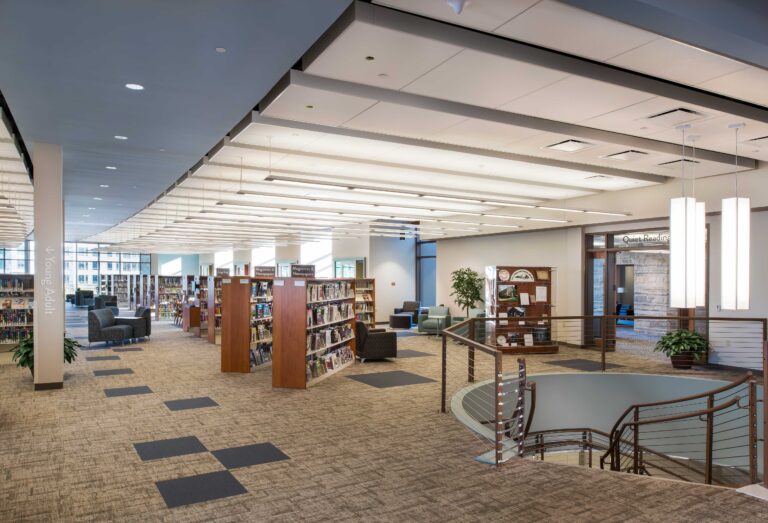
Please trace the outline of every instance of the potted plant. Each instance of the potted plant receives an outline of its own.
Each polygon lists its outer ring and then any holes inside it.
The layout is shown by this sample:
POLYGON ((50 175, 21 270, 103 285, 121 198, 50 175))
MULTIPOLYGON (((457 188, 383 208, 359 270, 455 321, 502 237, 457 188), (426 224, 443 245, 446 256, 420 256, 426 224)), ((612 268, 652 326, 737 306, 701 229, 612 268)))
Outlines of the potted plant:
POLYGON ((673 367, 681 369, 690 369, 694 361, 694 359, 706 353, 708 349, 708 342, 702 335, 696 332, 683 329, 680 329, 666 333, 656 344, 653 351, 661 352, 670 357, 673 367))
POLYGON ((482 295, 484 288, 484 278, 477 272, 469 268, 462 268, 451 272, 451 282, 453 291, 450 295, 459 306, 466 311, 466 316, 469 317, 469 309, 473 308, 476 303, 484 301, 482 295))
MULTIPOLYGON (((14 361, 18 367, 28 368, 34 377, 34 339, 32 334, 22 340, 11 352, 13 353, 12 361, 14 361)), ((83 346, 75 339, 65 336, 63 342, 63 349, 64 362, 69 363, 74 362, 77 356, 77 349, 83 346)))

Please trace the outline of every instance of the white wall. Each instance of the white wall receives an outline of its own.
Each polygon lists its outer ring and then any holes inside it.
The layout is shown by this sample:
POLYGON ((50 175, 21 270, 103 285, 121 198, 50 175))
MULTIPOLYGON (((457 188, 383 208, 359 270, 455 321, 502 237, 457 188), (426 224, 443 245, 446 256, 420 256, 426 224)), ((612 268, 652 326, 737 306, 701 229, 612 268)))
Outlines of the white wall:
POLYGON ((506 234, 482 237, 441 240, 437 240, 437 283, 436 300, 438 304, 444 304, 450 307, 452 315, 461 315, 462 311, 451 296, 451 272, 460 268, 469 267, 483 275, 485 267, 495 265, 522 266, 542 266, 554 268, 552 286, 553 284, 553 315, 580 315, 583 307, 582 293, 583 257, 583 237, 581 227, 556 230, 506 234))
POLYGON ((273 245, 268 247, 257 247, 252 249, 250 262, 252 267, 259 266, 276 266, 276 249, 273 245))
POLYGON ((370 238, 366 236, 362 237, 349 239, 339 239, 333 241, 332 249, 333 259, 356 258, 364 258, 369 259, 370 255, 370 238))
POLYGON ((333 265, 332 240, 321 240, 319 241, 305 243, 300 246, 300 264, 305 265, 315 265, 315 276, 319 278, 333 278, 333 265))
POLYGON ((403 301, 415 299, 415 241, 411 239, 400 240, 399 238, 377 237, 370 237, 370 245, 369 277, 376 278, 376 322, 387 322, 394 309, 402 306, 403 301))
POLYGON ((198 275, 200 262, 198 255, 166 254, 157 254, 157 268, 155 273, 166 276, 193 275, 198 275))
POLYGON ((300 260, 301 254, 301 250, 299 245, 288 245, 286 246, 277 246, 275 250, 275 257, 277 262, 289 260, 297 261, 300 260))

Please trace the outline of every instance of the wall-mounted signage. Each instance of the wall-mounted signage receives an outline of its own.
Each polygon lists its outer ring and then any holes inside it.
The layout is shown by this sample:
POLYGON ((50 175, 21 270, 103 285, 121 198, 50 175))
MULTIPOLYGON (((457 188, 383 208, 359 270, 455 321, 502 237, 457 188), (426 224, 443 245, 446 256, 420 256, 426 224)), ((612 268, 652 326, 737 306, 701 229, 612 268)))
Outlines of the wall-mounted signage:
POLYGON ((290 268, 291 270, 291 277, 315 278, 315 265, 305 265, 291 264, 290 268))
POLYGON ((268 277, 276 275, 276 266, 253 266, 253 277, 268 277))
POLYGON ((230 269, 228 268, 217 268, 216 271, 216 276, 223 277, 230 276, 230 269))
POLYGON ((658 246, 669 247, 670 234, 669 231, 651 231, 649 232, 638 232, 619 234, 615 234, 613 243, 614 247, 643 247, 658 246))

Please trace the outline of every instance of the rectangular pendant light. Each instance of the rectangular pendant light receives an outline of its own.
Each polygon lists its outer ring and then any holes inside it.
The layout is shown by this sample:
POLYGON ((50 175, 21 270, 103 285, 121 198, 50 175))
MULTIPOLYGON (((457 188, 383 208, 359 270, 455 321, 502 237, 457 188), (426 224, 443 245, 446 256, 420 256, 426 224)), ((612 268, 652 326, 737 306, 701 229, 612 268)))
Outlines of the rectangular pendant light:
POLYGON ((696 296, 696 265, 695 261, 696 253, 696 202, 694 198, 683 197, 672 199, 670 207, 670 307, 679 308, 695 308, 696 296))
POLYGON ((695 283, 695 307, 706 307, 706 215, 704 202, 696 202, 695 207, 695 228, 696 232, 695 245, 695 262, 696 266, 695 283))
POLYGON ((724 310, 744 310, 749 309, 750 253, 750 199, 735 197, 722 200, 721 241, 721 305, 724 310))

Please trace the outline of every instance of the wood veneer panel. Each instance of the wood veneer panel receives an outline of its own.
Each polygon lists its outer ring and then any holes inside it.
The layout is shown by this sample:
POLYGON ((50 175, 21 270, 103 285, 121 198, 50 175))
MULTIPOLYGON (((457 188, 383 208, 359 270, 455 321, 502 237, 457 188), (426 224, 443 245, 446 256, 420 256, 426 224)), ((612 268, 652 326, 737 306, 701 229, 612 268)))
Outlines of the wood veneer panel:
POLYGON ((237 372, 246 373, 250 372, 250 360, 249 356, 250 342, 250 291, 251 287, 249 278, 235 277, 223 280, 222 287, 221 366, 221 372, 237 372))
POLYGON ((272 386, 278 388, 306 388, 306 329, 307 315, 306 280, 298 278, 275 278, 273 282, 273 329, 272 386))

